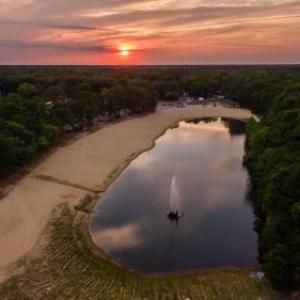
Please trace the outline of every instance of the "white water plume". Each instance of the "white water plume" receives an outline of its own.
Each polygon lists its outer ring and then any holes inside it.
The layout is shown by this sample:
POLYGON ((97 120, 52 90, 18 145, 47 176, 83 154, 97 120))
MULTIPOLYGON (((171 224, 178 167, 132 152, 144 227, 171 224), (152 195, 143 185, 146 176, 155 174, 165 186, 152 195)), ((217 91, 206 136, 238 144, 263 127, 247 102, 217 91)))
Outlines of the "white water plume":
POLYGON ((180 211, 181 207, 180 208, 181 201, 180 192, 178 186, 177 179, 175 175, 174 174, 171 181, 170 192, 170 211, 180 211))

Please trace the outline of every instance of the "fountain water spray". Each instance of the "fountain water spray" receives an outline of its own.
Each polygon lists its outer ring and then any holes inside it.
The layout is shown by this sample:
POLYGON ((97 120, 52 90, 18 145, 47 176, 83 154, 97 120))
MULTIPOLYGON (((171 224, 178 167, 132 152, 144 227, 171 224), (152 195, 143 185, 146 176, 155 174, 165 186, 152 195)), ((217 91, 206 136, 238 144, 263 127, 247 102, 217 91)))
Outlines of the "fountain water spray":
POLYGON ((174 174, 171 181, 170 192, 170 210, 167 215, 170 220, 177 220, 184 215, 179 211, 180 195, 177 183, 177 179, 175 175, 174 174))

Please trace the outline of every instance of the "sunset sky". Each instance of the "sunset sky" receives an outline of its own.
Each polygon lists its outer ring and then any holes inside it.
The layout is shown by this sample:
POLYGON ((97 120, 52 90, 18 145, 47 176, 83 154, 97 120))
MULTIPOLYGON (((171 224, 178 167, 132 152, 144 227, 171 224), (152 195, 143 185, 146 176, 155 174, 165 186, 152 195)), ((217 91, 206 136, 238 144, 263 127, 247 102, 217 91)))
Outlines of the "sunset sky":
POLYGON ((186 64, 283 63, 300 63, 300 1, 280 0, 114 0, 0 0, 0 64, 186 64))

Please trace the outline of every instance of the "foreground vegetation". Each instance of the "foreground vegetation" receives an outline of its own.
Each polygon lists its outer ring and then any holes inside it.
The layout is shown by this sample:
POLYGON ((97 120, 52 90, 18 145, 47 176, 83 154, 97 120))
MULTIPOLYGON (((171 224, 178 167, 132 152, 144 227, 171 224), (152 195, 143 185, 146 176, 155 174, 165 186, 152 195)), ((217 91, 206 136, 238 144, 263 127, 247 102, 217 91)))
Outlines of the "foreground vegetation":
POLYGON ((99 299, 103 300, 134 299, 138 300, 155 299, 172 299, 176 300, 195 299, 216 299, 251 300, 255 299, 268 300, 284 299, 278 294, 273 291, 266 281, 257 280, 249 278, 246 270, 234 269, 207 272, 194 277, 146 278, 122 269, 93 254, 81 229, 83 215, 72 210, 66 206, 62 206, 57 210, 46 231, 42 240, 46 237, 49 243, 40 247, 41 255, 27 260, 20 273, 15 275, 0 287, 0 298, 8 300, 47 299, 99 299))

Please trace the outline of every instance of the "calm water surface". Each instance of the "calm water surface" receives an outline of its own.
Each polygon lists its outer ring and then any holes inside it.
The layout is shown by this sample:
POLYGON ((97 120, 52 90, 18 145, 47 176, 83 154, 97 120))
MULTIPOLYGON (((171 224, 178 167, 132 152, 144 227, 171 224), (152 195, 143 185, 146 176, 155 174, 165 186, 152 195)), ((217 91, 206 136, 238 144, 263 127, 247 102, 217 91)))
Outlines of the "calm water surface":
POLYGON ((157 140, 154 148, 136 158, 110 187, 96 207, 90 225, 93 240, 108 256, 127 266, 146 273, 169 272, 226 266, 255 266, 257 253, 256 235, 252 228, 254 217, 250 202, 247 198, 247 172, 242 166, 245 136, 242 122, 217 119, 180 123, 178 128, 169 130, 157 140), (170 207, 170 197, 172 197, 173 207, 183 212, 184 216, 177 222, 172 222, 165 216, 170 207))

